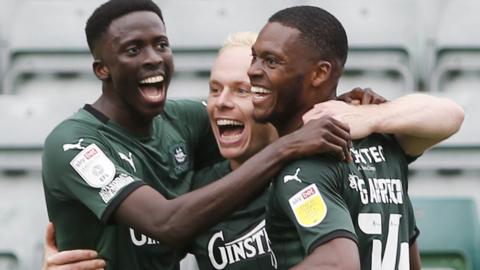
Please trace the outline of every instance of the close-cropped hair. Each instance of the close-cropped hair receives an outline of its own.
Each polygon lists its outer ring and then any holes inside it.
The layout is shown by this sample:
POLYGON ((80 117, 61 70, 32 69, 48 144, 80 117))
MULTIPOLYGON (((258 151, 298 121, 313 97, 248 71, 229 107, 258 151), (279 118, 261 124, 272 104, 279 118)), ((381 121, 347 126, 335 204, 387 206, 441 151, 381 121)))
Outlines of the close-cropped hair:
POLYGON ((258 36, 258 34, 254 32, 250 32, 247 31, 243 32, 237 32, 229 35, 225 40, 222 47, 219 52, 220 53, 221 53, 226 49, 234 47, 252 47, 256 40, 258 36))
POLYGON ((164 22, 161 10, 153 1, 149 0, 109 0, 97 8, 92 14, 87 21, 85 29, 87 41, 90 50, 93 54, 96 43, 107 31, 112 21, 126 14, 137 11, 150 11, 157 14, 163 23, 164 22))
POLYGON ((348 42, 345 30, 339 20, 322 8, 311 6, 294 6, 277 12, 269 18, 269 22, 277 22, 285 26, 291 27, 299 30, 302 41, 306 42, 314 48, 320 58, 331 61, 335 60, 342 68, 346 62, 348 51, 348 42))

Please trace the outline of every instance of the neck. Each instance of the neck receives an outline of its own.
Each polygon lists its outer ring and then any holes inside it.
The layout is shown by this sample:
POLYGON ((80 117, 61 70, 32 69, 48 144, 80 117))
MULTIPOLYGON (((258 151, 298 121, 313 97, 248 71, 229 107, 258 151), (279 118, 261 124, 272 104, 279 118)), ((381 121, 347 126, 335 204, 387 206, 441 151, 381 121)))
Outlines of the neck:
POLYGON ((325 93, 329 93, 328 96, 322 96, 312 97, 309 103, 304 105, 303 109, 299 109, 298 112, 289 117, 282 117, 282 118, 272 122, 276 128, 278 132, 279 136, 283 136, 293 132, 299 129, 303 126, 303 120, 302 118, 304 114, 314 107, 314 105, 323 102, 336 99, 336 92, 334 87, 334 91, 328 91, 325 93))
POLYGON ((238 167, 243 163, 236 160, 231 160, 233 159, 229 160, 230 166, 230 167, 232 171, 238 168, 238 167))
POLYGON ((153 119, 146 119, 143 116, 136 114, 130 110, 127 109, 128 105, 125 105, 121 108, 117 105, 109 101, 102 95, 96 102, 92 104, 93 107, 104 114, 106 116, 112 121, 126 129, 133 134, 139 136, 146 136, 150 135, 153 123, 153 119))
POLYGON ((275 127, 277 130, 280 137, 288 134, 293 132, 302 127, 303 123, 302 117, 304 113, 303 111, 299 111, 299 112, 295 114, 288 118, 282 118, 281 120, 272 122, 272 123, 275 127))

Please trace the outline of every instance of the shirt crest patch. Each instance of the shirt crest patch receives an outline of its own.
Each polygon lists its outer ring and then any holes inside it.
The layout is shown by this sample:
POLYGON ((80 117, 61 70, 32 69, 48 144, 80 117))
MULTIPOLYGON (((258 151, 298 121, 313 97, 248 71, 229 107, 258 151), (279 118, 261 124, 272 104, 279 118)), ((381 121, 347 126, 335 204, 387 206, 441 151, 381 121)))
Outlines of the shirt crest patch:
POLYGON ((187 149, 185 145, 186 144, 181 143, 172 146, 169 151, 171 155, 171 161, 176 175, 183 173, 189 169, 189 158, 187 149))
POLYGON ((289 199, 289 203, 297 221, 301 226, 306 227, 312 227, 317 225, 321 223, 325 217, 327 213, 327 207, 324 200, 315 184, 311 184, 294 195, 289 199))
POLYGON ((98 146, 94 144, 90 144, 73 158, 70 162, 70 164, 81 177, 86 181, 88 185, 95 188, 99 188, 103 187, 112 181, 115 175, 116 168, 113 163, 104 153, 98 146))

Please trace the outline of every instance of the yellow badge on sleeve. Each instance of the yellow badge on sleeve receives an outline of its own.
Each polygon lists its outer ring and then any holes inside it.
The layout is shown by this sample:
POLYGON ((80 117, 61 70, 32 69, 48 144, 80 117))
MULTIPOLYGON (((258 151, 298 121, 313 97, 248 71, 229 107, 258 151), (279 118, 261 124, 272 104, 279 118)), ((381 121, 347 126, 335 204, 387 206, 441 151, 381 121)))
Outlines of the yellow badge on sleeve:
POLYGON ((327 213, 327 207, 316 185, 315 184, 311 184, 294 195, 289 199, 289 203, 297 221, 301 226, 306 227, 312 227, 317 225, 322 222, 325 217, 327 213))

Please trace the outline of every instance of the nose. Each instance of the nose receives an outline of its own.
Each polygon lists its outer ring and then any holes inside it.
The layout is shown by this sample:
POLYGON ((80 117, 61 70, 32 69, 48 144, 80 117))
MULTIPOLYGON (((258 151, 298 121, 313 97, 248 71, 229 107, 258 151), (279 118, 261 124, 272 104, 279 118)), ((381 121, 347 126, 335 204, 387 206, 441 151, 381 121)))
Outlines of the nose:
POLYGON ((163 58, 160 52, 154 48, 149 46, 145 48, 145 52, 144 65, 148 67, 155 68, 163 62, 163 58))
POLYGON ((219 109, 227 109, 232 108, 234 107, 231 94, 230 88, 227 85, 221 92, 216 99, 215 106, 219 109))
POLYGON ((257 79, 262 75, 262 71, 260 61, 253 59, 247 73, 249 77, 251 82, 254 82, 256 78, 257 79))

